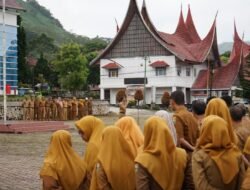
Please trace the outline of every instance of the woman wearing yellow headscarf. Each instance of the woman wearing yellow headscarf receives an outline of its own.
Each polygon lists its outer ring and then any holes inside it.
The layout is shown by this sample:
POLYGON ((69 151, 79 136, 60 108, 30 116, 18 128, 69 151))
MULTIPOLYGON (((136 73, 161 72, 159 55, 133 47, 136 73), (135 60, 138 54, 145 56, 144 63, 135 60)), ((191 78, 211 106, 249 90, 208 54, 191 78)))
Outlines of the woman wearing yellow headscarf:
POLYGON ((249 190, 250 188, 250 137, 248 137, 248 138, 244 147, 244 148, 243 152, 245 157, 247 160, 248 168, 245 174, 243 184, 242 182, 241 190, 249 190))
POLYGON ((231 142, 227 127, 228 126, 225 120, 220 117, 212 115, 205 118, 202 125, 200 137, 198 140, 195 152, 193 153, 192 162, 192 166, 193 178, 195 185, 196 189, 209 190, 239 190, 242 182, 245 170, 241 152, 235 144, 231 142))
POLYGON ((101 142, 101 138, 102 132, 104 128, 104 123, 99 119, 93 116, 86 116, 81 119, 75 122, 75 124, 83 140, 87 142, 88 143, 84 154, 84 161, 86 162, 87 166, 87 177, 86 186, 90 186, 91 176, 92 172, 97 160, 97 156, 99 151, 99 149, 101 142))
POLYGON ((43 189, 46 190, 56 189, 71 190, 76 190, 81 189, 80 186, 83 182, 86 174, 86 165, 77 153, 73 150, 71 140, 71 136, 69 132, 64 130, 60 130, 53 133, 49 147, 48 151, 45 157, 43 166, 40 172, 40 176, 43 180, 43 189))
POLYGON ((207 106, 205 113, 205 117, 211 115, 216 115, 220 117, 226 121, 228 125, 227 126, 230 138, 233 143, 237 144, 237 137, 234 131, 233 132, 233 127, 231 118, 229 110, 225 102, 225 101, 220 98, 212 98, 214 99, 210 100, 207 106))
POLYGON ((133 153, 133 154, 135 158, 138 153, 139 147, 141 147, 143 144, 144 138, 143 134, 140 129, 135 120, 135 119, 129 116, 124 116, 126 117, 123 117, 116 122, 115 125, 116 126, 120 128, 125 139, 128 143, 133 153))
POLYGON ((138 154, 137 158, 135 159, 136 165, 136 186, 138 190, 180 190, 182 186, 184 179, 184 172, 186 167, 187 161, 187 155, 185 150, 176 147, 175 145, 169 129, 166 125, 166 122, 161 118, 157 116, 151 116, 146 122, 144 126, 144 139, 143 152, 138 154))
POLYGON ((102 140, 99 152, 97 159, 98 159, 96 166, 93 173, 90 190, 135 190, 135 183, 134 160, 134 155, 133 155, 130 147, 127 142, 124 138, 120 129, 116 127, 110 126, 103 130, 102 140))

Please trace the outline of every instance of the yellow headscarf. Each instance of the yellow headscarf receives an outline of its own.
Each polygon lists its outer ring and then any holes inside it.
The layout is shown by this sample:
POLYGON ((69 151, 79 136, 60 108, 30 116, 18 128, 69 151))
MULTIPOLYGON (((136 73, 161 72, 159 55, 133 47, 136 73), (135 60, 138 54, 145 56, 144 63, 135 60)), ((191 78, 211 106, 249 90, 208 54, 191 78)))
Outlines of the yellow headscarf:
POLYGON ((99 149, 101 141, 101 138, 102 132, 104 128, 104 123, 99 119, 93 116, 86 116, 81 119, 75 122, 75 124, 78 129, 79 130, 83 132, 87 138, 87 142, 88 142, 85 153, 84 154, 84 159, 87 165, 87 170, 88 172, 92 172, 93 169, 96 162, 97 156, 99 149))
POLYGON ((237 144, 237 137, 233 130, 233 127, 231 118, 229 110, 226 104, 223 99, 217 98, 213 98, 215 99, 210 100, 207 106, 205 113, 205 117, 211 115, 216 115, 220 117, 225 120, 228 124, 227 126, 230 138, 233 143, 237 144))
POLYGON ((131 117, 130 116, 126 116, 124 117, 123 117, 116 122, 115 125, 116 126, 120 128, 125 139, 128 143, 135 157, 137 156, 139 147, 140 147, 143 145, 144 139, 143 133, 141 131, 135 120, 131 117))
POLYGON ((54 179, 58 181, 59 185, 63 187, 64 190, 74 190, 78 189, 86 174, 86 165, 77 153, 73 150, 71 140, 71 136, 69 132, 64 130, 60 130, 53 133, 47 154, 46 155, 44 160, 44 164, 40 172, 40 177, 47 176, 53 177, 54 179))
POLYGON ((247 154, 250 154, 250 138, 249 136, 245 144, 243 152, 247 154))
POLYGON ((216 164, 221 174, 224 184, 228 184, 232 181, 235 176, 239 171, 238 159, 241 155, 240 150, 236 146, 236 145, 231 142, 227 127, 229 125, 222 118, 214 115, 210 115, 204 119, 203 124, 201 131, 200 138, 198 139, 197 146, 198 149, 203 149, 211 158, 216 164))
MULTIPOLYGON (((134 156, 127 142, 124 138, 120 129, 113 126, 109 126, 103 130, 102 141, 98 156, 98 161, 103 168, 107 177, 109 183, 114 190, 133 190, 136 188, 135 183, 134 160, 134 156)), ((96 172, 96 168, 94 171, 90 189, 96 190, 98 189, 96 181, 97 177, 96 172)))
POLYGON ((144 143, 143 152, 139 153, 135 161, 147 169, 147 170, 155 180, 161 187, 164 190, 176 190, 181 189, 183 183, 184 177, 184 172, 186 165, 187 160, 187 156, 185 150, 176 147, 173 141, 173 139, 165 121, 161 118, 157 116, 151 116, 146 122, 144 128, 144 143))

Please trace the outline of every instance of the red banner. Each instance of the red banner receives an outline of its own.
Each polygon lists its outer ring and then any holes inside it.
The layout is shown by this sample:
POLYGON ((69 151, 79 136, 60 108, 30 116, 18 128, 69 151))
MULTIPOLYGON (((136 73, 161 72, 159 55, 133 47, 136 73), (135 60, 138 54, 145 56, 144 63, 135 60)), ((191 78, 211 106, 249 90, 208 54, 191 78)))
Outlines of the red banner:
POLYGON ((6 93, 7 95, 11 94, 11 86, 7 84, 6 85, 6 93))

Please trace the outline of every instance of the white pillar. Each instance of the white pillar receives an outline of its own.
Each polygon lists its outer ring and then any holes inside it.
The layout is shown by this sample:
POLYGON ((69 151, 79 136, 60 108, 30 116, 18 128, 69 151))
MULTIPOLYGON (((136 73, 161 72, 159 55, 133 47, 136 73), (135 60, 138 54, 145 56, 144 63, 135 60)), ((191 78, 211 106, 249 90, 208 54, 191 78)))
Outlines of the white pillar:
POLYGON ((151 88, 151 96, 152 94, 151 98, 152 96, 151 101, 152 103, 156 103, 156 88, 157 87, 153 86, 151 88))
POLYGON ((104 98, 104 88, 100 88, 100 100, 104 100, 105 96, 104 98))
POLYGON ((176 86, 173 86, 172 88, 172 92, 176 91, 177 87, 176 89, 176 86))

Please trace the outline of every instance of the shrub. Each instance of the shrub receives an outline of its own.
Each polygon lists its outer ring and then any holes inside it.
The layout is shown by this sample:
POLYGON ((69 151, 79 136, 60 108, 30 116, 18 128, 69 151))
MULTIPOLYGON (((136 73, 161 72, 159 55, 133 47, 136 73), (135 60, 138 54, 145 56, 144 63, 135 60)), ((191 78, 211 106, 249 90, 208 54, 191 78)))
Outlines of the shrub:
POLYGON ((144 98, 143 93, 141 89, 137 89, 135 93, 134 98, 136 101, 140 101, 144 99, 142 98, 144 98))
POLYGON ((170 101, 170 94, 166 91, 165 91, 161 99, 162 105, 166 107, 169 107, 170 101))
POLYGON ((119 90, 116 95, 116 100, 117 102, 121 102, 125 96, 125 99, 127 97, 126 94, 125 90, 119 90))

